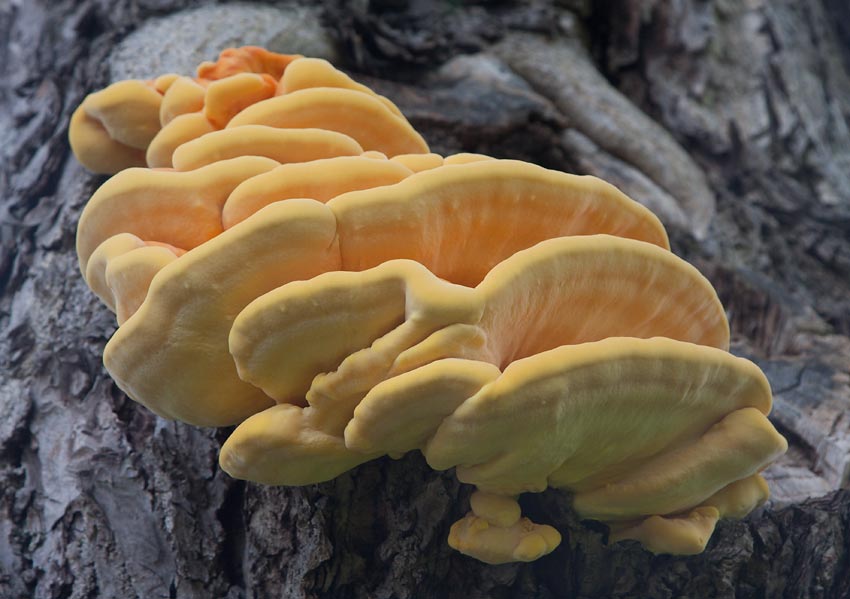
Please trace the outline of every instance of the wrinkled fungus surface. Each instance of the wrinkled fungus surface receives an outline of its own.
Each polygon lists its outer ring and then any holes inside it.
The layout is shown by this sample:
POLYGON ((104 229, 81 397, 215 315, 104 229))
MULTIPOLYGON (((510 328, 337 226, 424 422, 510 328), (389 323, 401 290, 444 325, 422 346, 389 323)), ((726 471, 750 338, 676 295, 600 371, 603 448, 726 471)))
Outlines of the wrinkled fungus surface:
POLYGON ((75 155, 91 171, 116 174, 92 195, 80 218, 76 243, 82 273, 120 325, 103 353, 106 368, 126 394, 160 415, 202 426, 239 425, 221 449, 220 464, 230 475, 271 485, 302 485, 325 481, 376 457, 420 450, 434 469, 454 468, 460 481, 475 485, 469 514, 451 527, 449 545, 486 563, 532 561, 556 549, 562 537, 552 525, 534 523, 522 515, 516 496, 553 487, 570 491, 577 514, 608 524, 610 542, 633 538, 654 553, 701 553, 720 517, 741 518, 767 499, 769 492, 761 471, 786 450, 787 444, 768 420, 772 392, 756 365, 728 353, 729 327, 714 288, 696 269, 670 252, 665 228, 651 212, 603 181, 476 154, 435 155, 394 104, 322 60, 246 47, 225 50, 216 62, 201 64, 195 77, 167 73, 149 81, 121 81, 88 96, 71 118, 69 136, 75 155))

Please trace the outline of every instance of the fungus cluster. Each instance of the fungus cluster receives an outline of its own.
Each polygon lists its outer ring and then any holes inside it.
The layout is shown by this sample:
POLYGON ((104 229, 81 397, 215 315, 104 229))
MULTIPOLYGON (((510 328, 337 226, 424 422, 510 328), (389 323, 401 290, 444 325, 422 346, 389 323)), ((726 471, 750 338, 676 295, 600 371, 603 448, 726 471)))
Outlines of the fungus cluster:
POLYGON ((475 485, 469 514, 451 527, 449 544, 487 563, 535 560, 560 544, 559 532, 522 516, 517 496, 553 487, 568 490, 577 514, 609 525, 609 540, 635 539, 655 553, 688 554, 702 552, 719 517, 742 517, 767 499, 767 485, 759 473, 786 450, 786 442, 766 418, 772 401, 768 382, 756 365, 728 353, 729 329, 722 306, 707 279, 670 251, 665 228, 651 212, 603 181, 474 154, 435 155, 394 105, 320 59, 280 55, 249 47, 224 51, 218 61, 201 65, 195 78, 167 74, 151 81, 122 81, 87 97, 71 119, 70 140, 78 159, 94 172, 117 173, 97 190, 81 214, 77 239, 80 266, 90 287, 117 316, 119 327, 103 353, 108 372, 128 395, 160 415, 202 426, 238 426, 221 449, 220 466, 235 477, 276 485, 302 485, 325 481, 374 458, 419 450, 435 470, 454 468, 460 481, 475 485))

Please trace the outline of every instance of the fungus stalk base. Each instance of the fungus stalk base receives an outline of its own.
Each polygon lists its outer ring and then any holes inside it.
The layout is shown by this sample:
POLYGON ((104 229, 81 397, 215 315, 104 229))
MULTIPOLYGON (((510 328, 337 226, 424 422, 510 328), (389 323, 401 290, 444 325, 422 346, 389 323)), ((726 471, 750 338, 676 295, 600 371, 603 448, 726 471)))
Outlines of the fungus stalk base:
POLYGON ((467 555, 489 564, 500 564, 514 562, 531 562, 551 552, 561 543, 561 534, 551 526, 535 524, 525 517, 521 517, 520 508, 514 497, 493 494, 477 491, 472 496, 470 500, 472 511, 451 527, 448 542, 451 547, 467 555))

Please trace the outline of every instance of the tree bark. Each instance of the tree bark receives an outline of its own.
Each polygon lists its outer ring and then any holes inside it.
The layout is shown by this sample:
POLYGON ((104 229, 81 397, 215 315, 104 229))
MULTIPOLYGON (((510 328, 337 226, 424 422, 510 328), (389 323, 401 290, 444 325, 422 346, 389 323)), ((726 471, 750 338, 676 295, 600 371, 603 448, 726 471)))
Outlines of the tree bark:
POLYGON ((535 597, 850 597, 850 338, 850 9, 841 0, 635 0, 450 3, 403 0, 335 1, 323 7, 324 24, 336 41, 341 65, 395 101, 438 153, 473 151, 603 176, 657 211, 669 227, 675 252, 698 265, 716 286, 730 314, 736 351, 757 361, 770 377, 776 397, 775 422, 793 443, 789 456, 768 471, 776 501, 741 522, 721 521, 705 553, 697 556, 654 556, 632 542, 607 546, 604 526, 577 520, 567 495, 554 490, 521 498, 524 510, 537 522, 553 523, 565 539, 554 553, 531 564, 490 566, 462 556, 445 545, 449 526, 466 512, 469 492, 450 472, 432 472, 418 453, 372 461, 327 483, 300 488, 273 488, 229 479, 217 466, 217 449, 230 431, 202 429, 158 418, 120 393, 100 365, 103 346, 115 328, 114 319, 96 300, 80 277, 74 247, 75 224, 83 204, 104 179, 86 173, 75 161, 66 142, 68 117, 86 94, 109 84, 108 59, 125 36, 150 20, 201 4, 178 0, 0 2, 0 154, 0 412, 0 598, 187 597, 535 597))

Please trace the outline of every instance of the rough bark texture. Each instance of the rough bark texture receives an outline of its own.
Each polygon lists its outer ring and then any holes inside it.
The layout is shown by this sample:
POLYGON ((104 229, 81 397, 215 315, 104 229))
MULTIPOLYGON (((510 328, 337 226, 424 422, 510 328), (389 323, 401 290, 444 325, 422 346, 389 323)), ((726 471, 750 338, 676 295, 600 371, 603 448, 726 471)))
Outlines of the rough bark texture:
MULTIPOLYGON (((70 154, 66 140, 68 116, 86 94, 109 83, 110 52, 147 21, 202 3, 176 0, 0 1, 0 165, 0 589, 0 598, 179 597, 829 597, 850 598, 850 493, 846 489, 850 472, 850 300, 850 10, 843 0, 632 0, 463 3, 397 0, 335 2, 323 7, 325 30, 337 42, 341 64, 395 100, 438 152, 477 151, 606 177, 658 211, 670 227, 675 251, 697 264, 712 279, 728 308, 738 351, 760 362, 777 392, 774 419, 794 444, 788 457, 768 471, 777 501, 741 522, 721 522, 705 554, 692 557, 653 556, 631 542, 606 547, 602 527, 575 519, 566 496, 554 491, 522 498, 527 513, 562 530, 564 542, 555 553, 532 564, 488 566, 450 551, 445 542, 449 525, 464 513, 469 492, 448 473, 433 473, 419 455, 370 463, 325 484, 301 488, 269 488, 228 479, 217 467, 217 449, 228 431, 203 430, 159 419, 122 395, 104 373, 99 356, 115 322, 84 285, 74 256, 74 225, 84 202, 102 180, 84 172, 70 154)), ((271 3, 285 13, 291 5, 271 3)))

